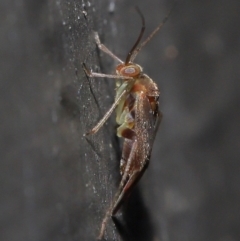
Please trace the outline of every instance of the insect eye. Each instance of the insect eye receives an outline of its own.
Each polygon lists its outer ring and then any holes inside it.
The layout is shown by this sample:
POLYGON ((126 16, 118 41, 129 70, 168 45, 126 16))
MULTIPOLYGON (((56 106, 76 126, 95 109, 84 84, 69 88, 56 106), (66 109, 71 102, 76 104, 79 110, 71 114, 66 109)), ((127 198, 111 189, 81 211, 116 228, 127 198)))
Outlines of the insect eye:
POLYGON ((126 66, 128 67, 124 67, 121 71, 121 74, 125 76, 134 77, 138 75, 139 75, 140 71, 140 69, 136 66, 126 66))
POLYGON ((124 70, 125 75, 126 74, 130 74, 130 75, 135 73, 136 71, 137 70, 133 67, 129 67, 125 69, 124 70))
POLYGON ((130 77, 134 77, 133 78, 138 76, 141 72, 141 68, 137 65, 136 64, 132 64, 127 66, 125 64, 121 64, 117 66, 116 69, 117 74, 124 76, 130 77))

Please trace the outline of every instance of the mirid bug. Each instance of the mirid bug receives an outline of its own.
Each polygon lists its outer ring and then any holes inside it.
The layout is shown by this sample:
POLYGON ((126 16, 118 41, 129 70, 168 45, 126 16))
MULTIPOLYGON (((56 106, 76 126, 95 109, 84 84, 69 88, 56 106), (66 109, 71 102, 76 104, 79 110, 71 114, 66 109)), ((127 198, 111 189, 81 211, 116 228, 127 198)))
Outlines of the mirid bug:
POLYGON ((124 62, 116 56, 104 45, 100 41, 98 34, 95 31, 95 40, 98 48, 120 63, 116 68, 116 75, 112 75, 93 72, 87 68, 83 63, 84 72, 90 77, 101 77, 117 79, 117 85, 115 101, 111 107, 100 121, 85 135, 94 134, 99 130, 110 116, 116 108, 116 121, 119 126, 117 130, 117 136, 124 138, 122 154, 120 165, 120 171, 122 178, 117 192, 112 203, 107 211, 102 223, 98 239, 102 239, 109 217, 115 215, 121 206, 125 199, 130 193, 133 187, 142 176, 148 165, 150 158, 153 144, 162 116, 159 110, 159 103, 158 101, 160 93, 157 85, 150 77, 143 73, 142 67, 133 62, 139 52, 161 28, 169 16, 172 9, 159 26, 152 32, 148 38, 140 44, 145 28, 145 21, 141 12, 136 8, 142 20, 142 27, 140 33, 136 42, 128 54, 124 62))

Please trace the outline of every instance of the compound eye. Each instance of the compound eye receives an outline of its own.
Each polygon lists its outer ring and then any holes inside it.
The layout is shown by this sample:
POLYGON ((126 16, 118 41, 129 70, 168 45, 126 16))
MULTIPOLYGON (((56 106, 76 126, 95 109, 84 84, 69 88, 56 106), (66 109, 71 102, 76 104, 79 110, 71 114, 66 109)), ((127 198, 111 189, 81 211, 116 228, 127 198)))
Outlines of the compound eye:
POLYGON ((133 67, 128 67, 124 69, 124 73, 128 75, 134 75, 136 73, 136 69, 133 67))
POLYGON ((134 64, 130 64, 126 66, 125 64, 119 64, 116 68, 116 73, 119 75, 129 77, 136 77, 140 75, 138 74, 140 74, 142 70, 141 69, 138 65, 134 64))
POLYGON ((120 74, 121 72, 121 75, 125 76, 134 77, 138 76, 140 72, 140 68, 139 70, 138 66, 137 66, 131 65, 133 66, 125 66, 121 69, 120 74))

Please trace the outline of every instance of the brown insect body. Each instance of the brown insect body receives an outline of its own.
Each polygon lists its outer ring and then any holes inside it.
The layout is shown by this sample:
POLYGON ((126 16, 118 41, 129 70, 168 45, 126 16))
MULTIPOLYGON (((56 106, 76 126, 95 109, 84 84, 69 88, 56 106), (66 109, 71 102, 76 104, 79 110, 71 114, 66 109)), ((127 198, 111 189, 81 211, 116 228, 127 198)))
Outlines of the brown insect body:
POLYGON ((145 29, 145 22, 141 13, 137 8, 142 20, 142 28, 138 38, 132 49, 129 52, 125 62, 124 62, 116 56, 104 45, 100 42, 98 34, 95 32, 95 40, 99 48, 120 63, 116 68, 116 75, 111 75, 93 72, 86 68, 85 64, 82 65, 88 77, 104 77, 117 79, 117 85, 115 101, 109 110, 93 129, 90 130, 87 134, 93 134, 97 132, 111 115, 114 109, 116 109, 116 121, 119 125, 117 132, 118 137, 124 138, 122 154, 120 165, 120 171, 122 178, 117 192, 111 206, 107 211, 102 223, 98 239, 102 239, 109 217, 115 215, 121 206, 124 200, 130 193, 133 187, 142 176, 148 165, 150 158, 153 143, 162 115, 158 108, 159 105, 158 100, 160 92, 155 82, 150 77, 143 73, 141 66, 137 65, 133 61, 141 49, 161 28, 166 21, 171 11, 163 21, 152 33, 146 40, 139 45, 145 29))
POLYGON ((158 105, 159 91, 157 85, 146 75, 142 73, 142 68, 138 65, 131 63, 126 66, 124 63, 117 66, 116 73, 122 76, 129 76, 135 79, 123 80, 122 83, 117 90, 116 99, 121 94, 123 90, 127 90, 124 96, 118 105, 116 113, 117 113, 116 121, 120 125, 117 130, 117 135, 124 138, 121 162, 120 163, 120 171, 122 178, 119 188, 119 194, 116 199, 112 209, 112 215, 114 215, 118 210, 125 196, 127 196, 130 192, 135 183, 139 180, 147 166, 150 158, 151 150, 156 130, 157 121, 159 120, 160 114, 158 110, 158 105))

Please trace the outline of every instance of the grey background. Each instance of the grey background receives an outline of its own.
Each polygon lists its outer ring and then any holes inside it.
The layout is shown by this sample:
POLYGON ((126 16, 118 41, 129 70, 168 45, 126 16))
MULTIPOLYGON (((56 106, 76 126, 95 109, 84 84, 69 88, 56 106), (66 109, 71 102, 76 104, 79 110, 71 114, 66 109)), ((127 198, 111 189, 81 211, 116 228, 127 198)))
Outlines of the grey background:
MULTIPOLYGON (((110 106, 114 97, 114 81, 110 79, 86 79, 80 63, 85 62, 93 70, 105 73, 114 73, 114 60, 97 50, 92 35, 93 29, 98 31, 102 41, 123 60, 139 34, 141 23, 133 7, 137 4, 146 18, 146 36, 159 24, 172 6, 173 1, 127 1, 123 0, 95 1, 29 0, 0 2, 0 77, 0 121, 0 237, 1 241, 66 240, 95 240, 104 214, 117 188, 119 181, 119 160, 121 153, 119 141, 115 136, 115 126, 114 117, 95 135, 86 140, 82 135, 91 128, 110 106)), ((118 215, 117 230, 110 219, 105 237, 108 240, 201 241, 236 241, 240 239, 240 196, 239 192, 240 178, 239 152, 240 146, 240 80, 240 43, 240 1, 188 1, 178 2, 171 16, 161 31, 142 51, 136 60, 159 86, 161 91, 160 104, 164 117, 155 142, 150 166, 124 207, 118 215)))

